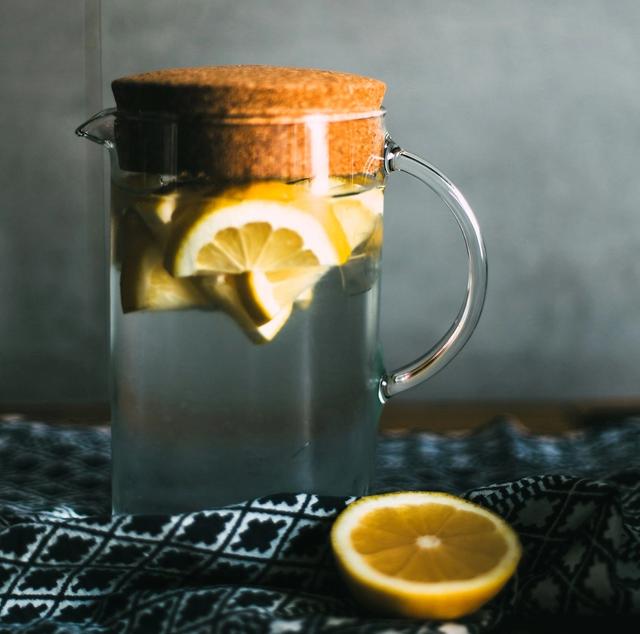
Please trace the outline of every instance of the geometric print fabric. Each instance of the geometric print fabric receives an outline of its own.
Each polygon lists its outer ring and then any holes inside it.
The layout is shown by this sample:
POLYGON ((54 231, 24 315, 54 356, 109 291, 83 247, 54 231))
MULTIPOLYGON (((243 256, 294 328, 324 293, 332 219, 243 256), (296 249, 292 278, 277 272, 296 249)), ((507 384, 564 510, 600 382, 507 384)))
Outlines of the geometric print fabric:
POLYGON ((333 564, 327 536, 335 516, 352 500, 301 494, 282 494, 219 509, 172 516, 109 516, 109 436, 108 429, 52 426, 25 422, 0 424, 0 632, 58 633, 77 632, 373 632, 475 634, 492 629, 510 615, 640 615, 640 422, 633 421, 555 440, 531 437, 504 420, 462 439, 420 433, 381 437, 379 446, 377 490, 438 489, 458 493, 498 513, 517 530, 525 550, 518 573, 499 596, 479 611, 455 624, 381 618, 362 613, 350 599, 333 564))

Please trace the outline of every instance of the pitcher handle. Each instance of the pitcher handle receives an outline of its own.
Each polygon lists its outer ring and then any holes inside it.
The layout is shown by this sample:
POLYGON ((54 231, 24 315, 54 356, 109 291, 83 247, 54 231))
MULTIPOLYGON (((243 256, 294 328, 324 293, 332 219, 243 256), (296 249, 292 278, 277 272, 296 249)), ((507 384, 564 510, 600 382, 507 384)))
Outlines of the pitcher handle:
POLYGON ((443 337, 427 352, 410 363, 382 376, 379 386, 379 395, 383 402, 391 397, 420 383, 434 375, 456 356, 466 343, 477 325, 485 300, 487 281, 487 264, 485 247, 478 223, 474 213, 462 194, 452 182, 436 168, 421 158, 402 149, 388 136, 385 143, 384 163, 387 173, 399 171, 407 173, 419 180, 432 190, 447 206, 454 216, 463 235, 468 257, 468 279, 465 299, 455 320, 443 337))

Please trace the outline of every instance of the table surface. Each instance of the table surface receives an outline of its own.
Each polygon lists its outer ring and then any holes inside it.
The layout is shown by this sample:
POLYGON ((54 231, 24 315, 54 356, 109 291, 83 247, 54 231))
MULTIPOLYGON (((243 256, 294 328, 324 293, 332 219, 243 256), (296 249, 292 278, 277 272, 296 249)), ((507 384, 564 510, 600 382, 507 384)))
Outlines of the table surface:
MULTIPOLYGON (((640 398, 632 399, 564 401, 470 401, 422 402, 395 400, 385 405, 380 424, 381 430, 424 430, 444 433, 473 430, 499 417, 508 417, 519 422, 532 433, 556 434, 613 421, 632 415, 640 415, 640 398)), ((109 420, 109 407, 107 403, 0 403, 0 419, 10 420, 20 418, 56 423, 93 424, 106 424, 109 420)))

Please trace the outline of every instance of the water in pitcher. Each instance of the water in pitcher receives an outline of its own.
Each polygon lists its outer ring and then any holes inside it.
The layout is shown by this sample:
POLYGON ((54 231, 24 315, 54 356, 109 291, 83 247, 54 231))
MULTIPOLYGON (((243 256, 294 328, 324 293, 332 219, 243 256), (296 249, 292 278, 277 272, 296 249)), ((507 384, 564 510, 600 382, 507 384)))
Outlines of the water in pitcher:
POLYGON ((382 189, 379 183, 332 180, 319 194, 313 183, 260 182, 222 189, 203 183, 165 184, 131 174, 118 176, 112 187, 113 250, 112 293, 113 362, 114 366, 113 459, 114 509, 120 512, 178 512, 232 503, 264 493, 303 491, 348 495, 365 493, 370 480, 380 403, 377 392, 381 363, 377 348, 378 277, 382 232, 382 189))

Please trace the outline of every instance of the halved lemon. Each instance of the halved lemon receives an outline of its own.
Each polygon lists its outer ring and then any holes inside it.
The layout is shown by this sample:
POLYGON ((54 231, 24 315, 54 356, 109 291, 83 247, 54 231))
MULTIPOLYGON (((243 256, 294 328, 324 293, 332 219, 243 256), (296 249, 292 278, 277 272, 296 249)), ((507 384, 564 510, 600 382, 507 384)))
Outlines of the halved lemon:
POLYGON ((269 271, 319 266, 332 266, 341 264, 349 258, 350 248, 341 226, 328 203, 309 196, 305 189, 278 182, 268 182, 227 190, 221 195, 196 206, 184 214, 167 247, 166 266, 173 275, 181 277, 199 274, 222 273, 239 274, 251 271, 269 271))
POLYGON ((331 541, 338 564, 355 596, 374 611, 417 618, 454 619, 474 611, 498 593, 513 574, 521 556, 521 549, 517 535, 500 517, 475 504, 449 494, 432 492, 401 492, 362 498, 349 506, 337 519, 332 528, 331 541))
POLYGON ((162 251, 146 226, 134 211, 128 211, 121 220, 118 233, 121 244, 121 263, 120 284, 122 309, 124 313, 142 310, 168 310, 202 306, 207 304, 207 299, 192 280, 174 278, 164 268, 162 251))

